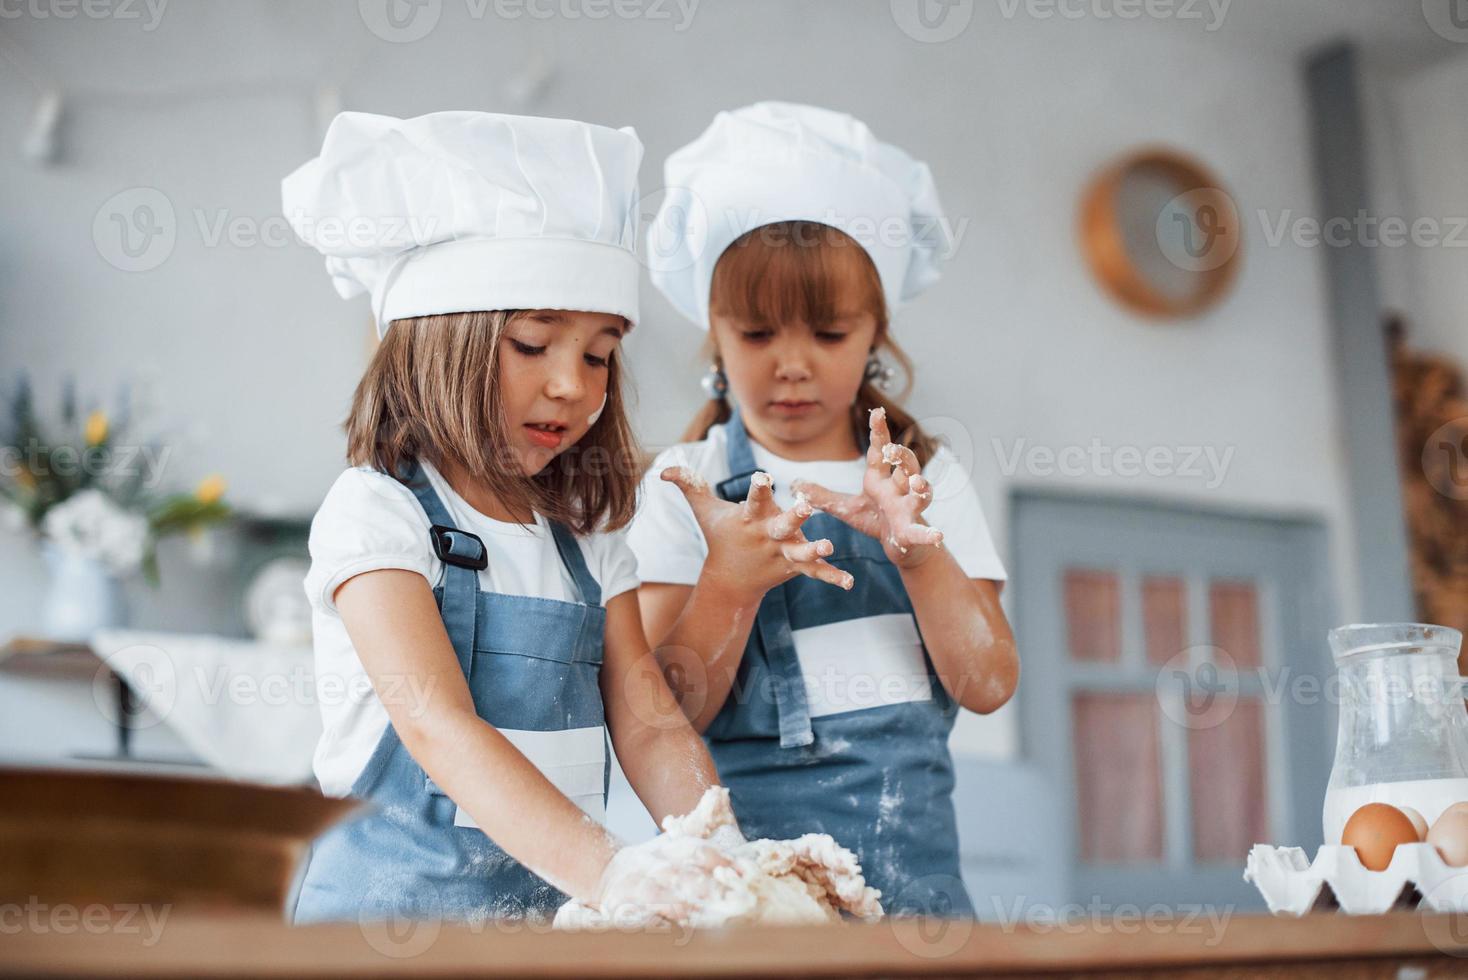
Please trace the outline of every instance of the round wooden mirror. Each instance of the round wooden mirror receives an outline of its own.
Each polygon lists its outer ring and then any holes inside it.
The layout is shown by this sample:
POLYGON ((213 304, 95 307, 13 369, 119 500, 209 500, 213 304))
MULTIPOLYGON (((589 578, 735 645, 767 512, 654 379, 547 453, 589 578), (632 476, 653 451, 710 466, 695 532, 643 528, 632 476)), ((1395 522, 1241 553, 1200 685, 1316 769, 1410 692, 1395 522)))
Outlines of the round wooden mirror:
POLYGON ((1102 170, 1089 185, 1082 200, 1080 226, 1083 252, 1091 269, 1108 293, 1130 310, 1149 317, 1173 318, 1199 315, 1221 299, 1237 272, 1242 225, 1232 199, 1205 166, 1180 153, 1163 148, 1148 148, 1132 153, 1102 170))

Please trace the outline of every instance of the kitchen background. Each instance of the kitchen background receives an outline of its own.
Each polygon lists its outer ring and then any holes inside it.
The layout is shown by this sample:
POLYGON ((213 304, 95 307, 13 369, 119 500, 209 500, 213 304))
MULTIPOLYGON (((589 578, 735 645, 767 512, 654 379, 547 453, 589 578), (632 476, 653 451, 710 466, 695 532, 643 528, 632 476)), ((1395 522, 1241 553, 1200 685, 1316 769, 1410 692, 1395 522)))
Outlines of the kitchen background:
MULTIPOLYGON (((208 502, 219 492, 235 518, 163 540, 155 586, 134 575, 122 587, 133 631, 103 630, 90 643, 146 704, 125 749, 156 766, 194 760, 249 779, 308 776, 312 692, 283 684, 284 698, 192 690, 198 663, 232 676, 294 678, 304 663, 289 563, 257 579, 266 560, 297 555, 312 511, 344 463, 340 423, 373 341, 366 301, 342 302, 279 215, 279 179, 317 150, 326 120, 343 107, 405 116, 446 108, 510 111, 635 126, 648 149, 642 179, 650 216, 659 199, 661 161, 722 109, 770 98, 848 110, 931 165, 958 241, 943 282, 899 315, 894 331, 918 368, 914 407, 965 460, 1012 576, 1005 597, 1026 668, 1017 698, 993 716, 962 716, 952 741, 961 762, 960 815, 973 894, 1051 903, 1081 897, 1259 904, 1238 875, 1251 842, 1320 843, 1319 807, 1334 746, 1334 706, 1287 683, 1333 675, 1323 629, 1339 622, 1423 619, 1464 626, 1468 597, 1468 406, 1453 379, 1468 363, 1468 17, 1462 0, 1068 0, 789 2, 778 0, 363 0, 359 3, 2 0, 0 19, 0 382, 13 400, 22 374, 58 436, 65 384, 75 383, 79 442, 92 408, 117 427, 116 393, 130 390, 136 432, 166 451, 156 487, 208 502), (1145 316, 1103 283, 1078 224, 1087 190, 1127 153, 1160 146, 1204 165, 1237 213, 1237 249, 1217 256, 1231 277, 1217 300, 1191 316, 1145 316), (162 702, 146 689, 162 665, 176 674, 162 702), (1332 214, 1352 219, 1325 245, 1318 223, 1332 214), (1213 682, 1228 710, 1193 710, 1213 682), (1385 218, 1401 219, 1411 240, 1391 245, 1385 218)), ((47 650, 48 606, 68 584, 15 519, 0 530, 0 704, 0 757, 30 761, 118 754, 116 678, 47 650)), ((648 286, 642 327, 629 338, 637 426, 649 450, 673 443, 699 403, 700 337, 648 286)), ((1162 226, 1145 178, 1116 222, 1125 232, 1162 226)), ((622 793, 614 819, 635 834, 642 815, 622 793)))

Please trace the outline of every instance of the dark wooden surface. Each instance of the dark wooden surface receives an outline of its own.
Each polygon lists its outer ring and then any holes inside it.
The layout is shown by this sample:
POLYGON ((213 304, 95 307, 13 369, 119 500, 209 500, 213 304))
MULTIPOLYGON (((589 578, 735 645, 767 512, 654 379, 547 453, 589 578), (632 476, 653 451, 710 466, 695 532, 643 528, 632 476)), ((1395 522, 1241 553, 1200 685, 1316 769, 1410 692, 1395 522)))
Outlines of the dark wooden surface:
POLYGON ((1410 912, 1358 917, 1323 912, 1298 919, 1251 915, 1231 915, 1216 928, 1206 922, 1165 927, 1102 919, 1060 927, 984 925, 907 921, 819 928, 734 929, 693 933, 563 934, 521 924, 491 924, 476 928, 425 923, 367 926, 345 925, 292 928, 267 915, 171 915, 156 909, 151 920, 137 913, 124 930, 119 914, 62 932, 42 914, 17 932, 13 926, 24 919, 11 912, 0 942, 0 975, 319 976, 446 975, 571 977, 736 976, 1139 976, 1326 976, 1334 978, 1463 976, 1468 969, 1468 917, 1428 916, 1410 912))

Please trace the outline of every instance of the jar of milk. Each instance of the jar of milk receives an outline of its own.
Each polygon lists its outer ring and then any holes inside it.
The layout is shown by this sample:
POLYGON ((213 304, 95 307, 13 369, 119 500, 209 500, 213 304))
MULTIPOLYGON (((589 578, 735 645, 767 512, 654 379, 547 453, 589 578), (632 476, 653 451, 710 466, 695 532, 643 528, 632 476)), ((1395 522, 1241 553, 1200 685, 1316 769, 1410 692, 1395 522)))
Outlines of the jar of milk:
POLYGON ((1468 715, 1464 701, 1468 678, 1460 677, 1457 659, 1463 634, 1452 628, 1423 624, 1369 624, 1338 627, 1328 633, 1338 671, 1340 706, 1337 747, 1323 811, 1324 844, 1339 844, 1346 820, 1362 805, 1375 801, 1414 808, 1431 825, 1450 804, 1468 800, 1468 715))

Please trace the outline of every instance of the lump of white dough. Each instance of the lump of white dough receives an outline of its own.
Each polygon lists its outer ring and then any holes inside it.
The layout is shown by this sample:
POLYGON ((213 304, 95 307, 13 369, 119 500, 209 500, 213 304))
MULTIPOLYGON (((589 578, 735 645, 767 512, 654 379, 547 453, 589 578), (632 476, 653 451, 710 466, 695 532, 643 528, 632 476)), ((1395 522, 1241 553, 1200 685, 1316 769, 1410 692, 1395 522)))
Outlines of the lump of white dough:
MULTIPOLYGON (((757 840, 722 849, 732 864, 715 869, 709 882, 696 894, 678 895, 692 910, 688 923, 693 928, 733 925, 805 925, 841 922, 843 912, 869 921, 883 917, 879 891, 867 886, 854 855, 825 834, 808 834, 793 840, 757 840)), ((696 807, 687 815, 666 817, 663 837, 671 842, 693 839, 711 840, 721 828, 737 828, 727 789, 717 785, 707 790, 696 807)), ((572 900, 561 907, 554 921, 555 929, 597 928, 649 921, 653 910, 600 910, 572 900)))

